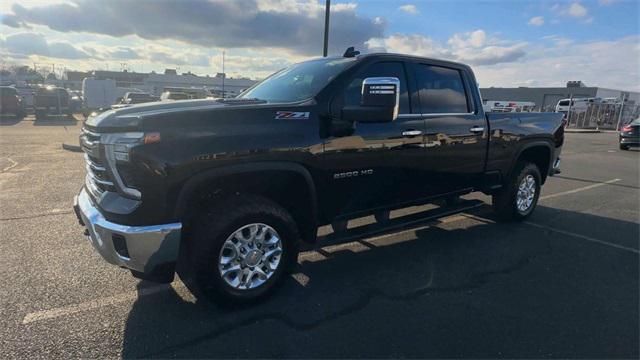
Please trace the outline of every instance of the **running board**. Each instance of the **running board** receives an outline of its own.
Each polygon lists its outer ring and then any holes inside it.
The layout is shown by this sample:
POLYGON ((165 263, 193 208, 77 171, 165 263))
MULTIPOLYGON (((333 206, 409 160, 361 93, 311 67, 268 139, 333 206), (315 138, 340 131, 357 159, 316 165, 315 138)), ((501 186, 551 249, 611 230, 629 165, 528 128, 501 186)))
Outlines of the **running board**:
POLYGON ((338 233, 333 233, 326 235, 317 237, 316 247, 320 247, 352 241, 365 238, 396 232, 410 228, 416 227, 435 220, 467 211, 484 206, 486 203, 480 200, 462 200, 457 204, 446 207, 441 207, 391 219, 385 224, 374 223, 361 226, 338 233))

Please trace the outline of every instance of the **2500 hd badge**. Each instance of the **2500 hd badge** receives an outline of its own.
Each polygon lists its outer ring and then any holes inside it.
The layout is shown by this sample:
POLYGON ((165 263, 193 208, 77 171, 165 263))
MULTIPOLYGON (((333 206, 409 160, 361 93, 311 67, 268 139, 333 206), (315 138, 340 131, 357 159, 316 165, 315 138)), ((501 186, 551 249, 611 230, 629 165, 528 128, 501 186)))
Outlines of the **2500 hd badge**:
POLYGON ((337 179, 350 178, 360 176, 372 175, 375 171, 372 169, 367 169, 363 170, 360 170, 338 173, 333 174, 333 179, 337 179))

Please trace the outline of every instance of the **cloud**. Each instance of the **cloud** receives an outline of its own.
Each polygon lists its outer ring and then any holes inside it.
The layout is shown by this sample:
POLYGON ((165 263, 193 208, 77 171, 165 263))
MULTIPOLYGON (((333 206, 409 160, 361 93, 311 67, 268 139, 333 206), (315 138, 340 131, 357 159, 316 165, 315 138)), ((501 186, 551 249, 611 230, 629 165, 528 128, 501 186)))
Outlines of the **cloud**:
POLYGON ((152 51, 148 54, 148 61, 169 65, 180 66, 186 65, 204 67, 209 66, 210 62, 210 58, 203 54, 196 55, 192 54, 178 54, 167 51, 156 50, 152 51))
POLYGON ((114 49, 106 51, 105 56, 110 59, 129 60, 135 60, 141 58, 140 54, 134 49, 129 47, 118 47, 114 49))
POLYGON ((539 16, 535 16, 537 17, 533 17, 529 20, 528 24, 534 26, 541 26, 545 23, 544 18, 545 17, 539 16))
POLYGON ((419 14, 419 11, 415 5, 411 4, 404 4, 406 5, 399 6, 399 8, 398 9, 408 14, 415 15, 419 14))
MULTIPOLYGON (((324 7, 316 1, 301 2, 282 0, 251 0, 227 2, 191 0, 175 1, 166 0, 150 1, 105 1, 73 0, 73 2, 27 7, 17 4, 12 5, 12 13, 3 15, 2 24, 12 27, 24 27, 32 25, 41 25, 60 32, 80 32, 102 34, 117 37, 135 35, 148 40, 171 39, 205 47, 242 48, 280 48, 306 55, 321 54, 324 24, 324 7), (171 26, 159 19, 170 19, 171 26)), ((335 4, 331 17, 330 49, 332 53, 340 53, 348 46, 364 47, 364 42, 373 37, 381 37, 384 29, 384 22, 358 16, 355 11, 355 4, 335 4)))
POLYGON ((518 62, 504 63, 497 66, 483 66, 474 68, 481 87, 496 86, 504 87, 525 85, 525 81, 533 79, 541 86, 553 86, 564 87, 567 80, 580 80, 591 86, 597 86, 635 91, 640 91, 640 45, 640 36, 635 35, 611 41, 595 41, 579 43, 556 37, 550 40, 560 39, 560 41, 551 46, 539 46, 528 49, 527 57, 518 62), (603 69, 606 69, 606 76, 603 76, 603 69))
POLYGON ((570 16, 577 17, 582 17, 586 16, 588 13, 588 9, 579 3, 575 2, 570 5, 568 9, 568 13, 570 16))
POLYGON ((397 34, 384 38, 372 39, 367 44, 370 49, 384 48, 393 52, 412 54, 429 57, 443 58, 475 65, 491 65, 515 61, 526 55, 525 49, 526 43, 511 43, 495 38, 489 38, 484 30, 479 29, 475 31, 455 34, 449 38, 445 45, 424 35, 415 34, 409 35, 397 34))
POLYGON ((585 18, 588 14, 588 9, 579 2, 574 2, 568 5, 555 4, 551 7, 551 11, 559 15, 564 16, 568 16, 576 18, 585 18))
POLYGON ((599 5, 603 6, 607 6, 611 5, 616 2, 618 1, 616 0, 598 0, 599 5))
POLYGON ((86 59, 91 57, 85 50, 81 50, 66 42, 48 42, 42 33, 17 33, 5 37, 0 46, 9 56, 22 58, 34 55, 73 60, 76 59, 86 59))

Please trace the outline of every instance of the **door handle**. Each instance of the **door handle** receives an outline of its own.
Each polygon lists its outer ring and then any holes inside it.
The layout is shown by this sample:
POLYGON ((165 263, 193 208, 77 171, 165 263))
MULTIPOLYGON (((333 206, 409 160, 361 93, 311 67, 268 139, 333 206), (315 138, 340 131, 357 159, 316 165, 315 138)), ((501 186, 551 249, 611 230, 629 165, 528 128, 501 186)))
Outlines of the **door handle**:
POLYGON ((422 131, 418 130, 406 130, 402 132, 402 136, 405 137, 413 137, 417 136, 422 135, 422 131))
POLYGON ((484 132, 484 127, 476 126, 475 126, 470 129, 470 132, 475 133, 480 133, 484 132))

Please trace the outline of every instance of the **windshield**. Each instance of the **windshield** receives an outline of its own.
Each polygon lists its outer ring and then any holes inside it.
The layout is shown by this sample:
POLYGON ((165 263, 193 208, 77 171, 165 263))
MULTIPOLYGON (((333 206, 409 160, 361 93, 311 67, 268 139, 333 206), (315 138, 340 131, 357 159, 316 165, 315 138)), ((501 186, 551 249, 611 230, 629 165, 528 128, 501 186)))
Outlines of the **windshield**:
POLYGON ((325 86, 340 73, 350 65, 354 63, 355 58, 341 58, 337 59, 326 59, 316 60, 295 64, 277 72, 250 89, 240 95, 239 98, 256 98, 270 102, 294 102, 308 99, 314 96, 325 86))

